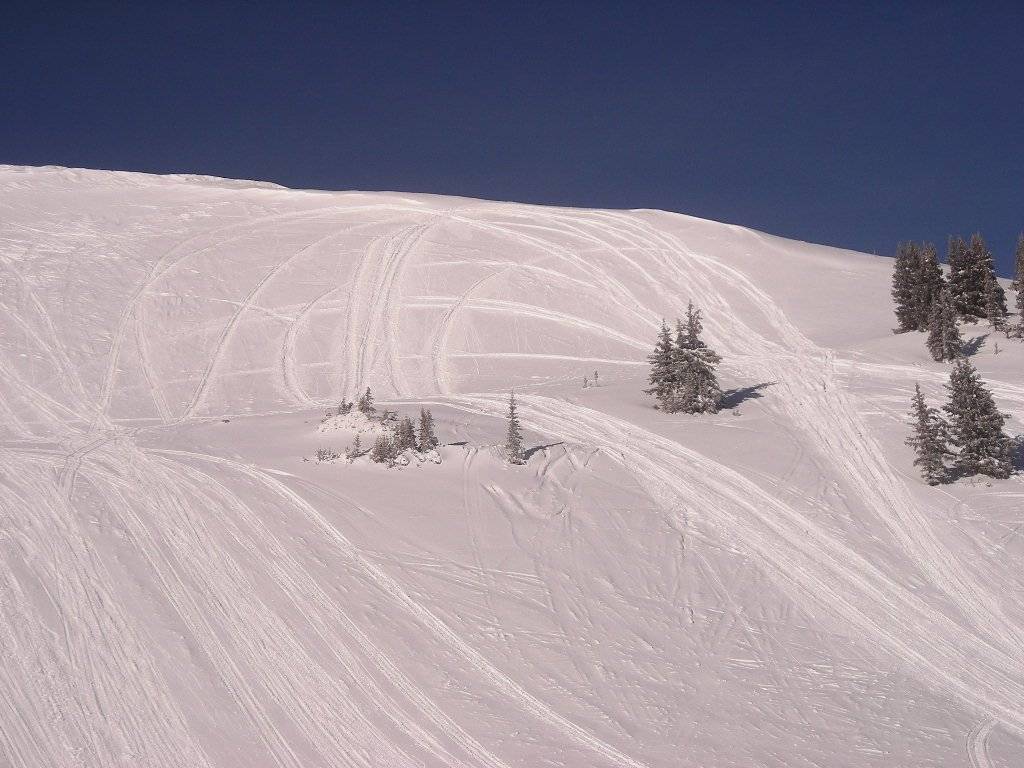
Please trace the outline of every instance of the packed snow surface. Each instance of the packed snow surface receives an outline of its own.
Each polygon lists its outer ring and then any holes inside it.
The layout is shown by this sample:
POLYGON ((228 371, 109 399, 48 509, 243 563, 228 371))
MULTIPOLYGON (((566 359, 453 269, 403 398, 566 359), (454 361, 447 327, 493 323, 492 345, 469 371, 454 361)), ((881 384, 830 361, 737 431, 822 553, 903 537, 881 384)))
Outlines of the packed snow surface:
MULTIPOLYGON (((314 192, 209 178, 2 166, 0 187, 0 764, 14 766, 334 767, 339 766, 1012 766, 1024 763, 1024 483, 1021 478, 926 487, 903 440, 913 384, 939 405, 949 367, 929 360, 920 334, 892 335, 888 259, 788 241, 738 227, 655 211, 572 210, 411 194, 314 192), (680 316, 690 299, 705 312, 706 340, 722 355, 727 407, 714 417, 662 414, 642 392, 659 321, 680 316), (362 425, 342 419, 321 427, 325 411, 369 386, 383 406, 414 417, 426 405, 437 420, 441 460, 391 470, 365 462, 309 460, 322 445, 343 454, 362 425), (526 432, 528 463, 515 468, 502 462, 503 413, 514 386, 526 432)), ((1024 429, 1024 347, 978 326, 964 329, 976 363, 1015 435, 1024 429)))

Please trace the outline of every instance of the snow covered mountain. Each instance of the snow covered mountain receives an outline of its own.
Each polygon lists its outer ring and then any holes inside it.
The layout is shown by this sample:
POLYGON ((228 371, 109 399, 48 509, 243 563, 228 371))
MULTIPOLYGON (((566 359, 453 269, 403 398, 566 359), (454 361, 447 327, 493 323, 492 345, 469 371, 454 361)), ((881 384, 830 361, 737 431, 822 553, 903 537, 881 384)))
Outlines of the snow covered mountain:
MULTIPOLYGON (((914 382, 938 403, 949 368, 930 360, 920 334, 892 335, 889 259, 789 241, 738 227, 663 212, 575 210, 410 194, 305 191, 205 177, 0 166, 0 765, 23 766, 873 766, 1011 766, 1024 761, 1024 483, 1021 478, 929 488, 919 480, 903 441, 914 382), (317 429, 324 410, 368 387, 398 412, 435 411, 444 463, 398 469, 305 460, 322 444, 344 451, 344 438, 317 429), (660 319, 677 317, 690 299, 704 311, 707 341, 721 353, 728 408, 713 417, 662 413, 641 393, 660 319), (508 467, 499 456, 507 391, 515 386, 527 435, 527 465, 508 467)), ((967 328, 976 363, 1015 434, 1024 431, 1024 344, 995 340, 982 325, 967 328)))

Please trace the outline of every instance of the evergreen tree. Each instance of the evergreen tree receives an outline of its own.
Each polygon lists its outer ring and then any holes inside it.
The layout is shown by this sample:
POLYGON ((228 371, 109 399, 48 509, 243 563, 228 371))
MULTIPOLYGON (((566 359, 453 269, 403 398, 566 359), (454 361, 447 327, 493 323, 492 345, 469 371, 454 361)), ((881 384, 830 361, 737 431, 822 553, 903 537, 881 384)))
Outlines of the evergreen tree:
POLYGON ((988 308, 989 294, 991 291, 994 303, 995 311, 1005 317, 1006 313, 1006 302, 1005 293, 1002 287, 998 282, 994 259, 980 233, 976 233, 971 237, 970 251, 974 267, 981 282, 982 296, 982 313, 979 317, 989 317, 988 308))
POLYGON ((690 301, 687 310, 685 325, 680 324, 674 351, 675 379, 678 383, 669 410, 691 413, 717 412, 720 407, 722 392, 715 374, 715 368, 722 359, 703 342, 700 336, 702 331, 701 314, 690 301))
POLYGON ((983 383, 977 371, 968 359, 961 359, 956 363, 946 387, 949 393, 949 400, 944 409, 949 417, 951 444, 956 450, 954 467, 964 475, 983 474, 999 478, 1009 477, 1012 472, 1012 441, 1003 431, 1005 417, 997 410, 992 396, 983 383))
POLYGON ((921 268, 920 257, 915 243, 900 243, 897 248, 895 259, 891 293, 894 302, 897 321, 896 333, 918 329, 921 284, 920 277, 921 268))
POLYGON ((437 447, 439 443, 435 433, 433 417, 431 411, 422 407, 419 422, 419 431, 417 443, 417 448, 422 454, 430 451, 437 447))
POLYGON ((1019 236, 1015 252, 1015 275, 1013 286, 1016 293, 1016 310, 1018 314, 1018 320, 1016 334, 1019 337, 1024 338, 1024 232, 1019 236))
POLYGON ((667 324, 662 320, 658 340, 654 350, 648 357, 651 367, 649 378, 650 388, 643 391, 655 396, 662 408, 668 410, 675 389, 674 364, 674 351, 672 338, 667 324))
POLYGON ((1018 238, 1015 253, 1015 263, 1013 287, 1018 296, 1017 305, 1018 312, 1024 312, 1024 300, 1021 299, 1021 294, 1024 293, 1024 233, 1021 233, 1018 238))
POLYGON ((923 477, 928 484, 933 485, 941 483, 946 477, 945 458, 950 455, 946 440, 947 425, 936 408, 928 406, 921 392, 919 385, 915 384, 915 393, 912 399, 911 415, 914 426, 913 434, 905 441, 907 445, 915 449, 917 456, 913 463, 920 468, 923 477))
POLYGON ((510 395, 507 417, 508 424, 505 444, 504 448, 506 457, 509 463, 519 465, 526 463, 523 449, 521 428, 517 412, 517 406, 513 391, 510 395))
POLYGON ((926 332, 929 328, 931 311, 945 285, 935 246, 930 243, 925 243, 919 249, 919 267, 918 282, 915 302, 917 314, 917 330, 926 332))
POLYGON ((408 417, 403 417, 398 424, 395 437, 398 451, 413 450, 417 448, 417 441, 413 421, 408 417))
POLYGON ((975 318, 984 317, 984 269, 975 258, 975 254, 967 245, 962 237, 956 236, 949 239, 948 263, 950 267, 949 282, 949 289, 954 308, 958 315, 965 318, 975 318))
POLYGON ((367 387, 366 391, 359 399, 356 406, 358 410, 368 416, 376 412, 376 408, 374 406, 374 399, 370 388, 367 387))
POLYGON ((988 322, 996 331, 1004 328, 1007 314, 1005 302, 1005 293, 998 282, 994 271, 990 271, 986 276, 985 291, 985 311, 988 322))
POLYGON ((357 433, 354 441, 347 453, 347 458, 353 459, 361 455, 363 451, 361 443, 361 437, 360 433, 357 433))
POLYGON ((961 356, 963 348, 963 341, 960 335, 956 313, 948 291, 944 290, 940 293, 938 301, 933 304, 929 325, 929 333, 926 344, 934 360, 939 361, 956 359, 961 356))
POLYGON ((385 433, 378 436, 375 441, 370 454, 371 460, 377 463, 385 463, 390 467, 395 465, 395 461, 398 455, 397 445, 391 436, 385 433))

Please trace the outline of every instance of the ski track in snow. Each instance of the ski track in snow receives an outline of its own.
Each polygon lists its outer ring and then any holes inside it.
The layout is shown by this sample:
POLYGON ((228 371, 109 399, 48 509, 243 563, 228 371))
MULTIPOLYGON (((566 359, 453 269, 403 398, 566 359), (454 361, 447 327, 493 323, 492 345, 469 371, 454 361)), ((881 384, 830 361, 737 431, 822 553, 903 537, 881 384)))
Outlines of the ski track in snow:
POLYGON ((968 733, 966 746, 971 768, 994 768, 988 752, 988 738, 997 723, 994 719, 980 723, 968 733))
MULTIPOLYGON (((369 381, 384 382, 393 394, 499 418, 505 411, 505 394, 463 393, 449 361, 537 359, 635 366, 638 359, 452 347, 453 328, 483 314, 545 323, 602 338, 645 355, 660 319, 641 290, 674 307, 691 297, 704 311, 709 339, 752 380, 776 382, 771 408, 840 476, 944 601, 935 604, 894 577, 895 564, 876 564, 774 490, 667 438, 607 413, 536 394, 521 394, 524 424, 547 436, 601 450, 633 475, 678 532, 698 518, 732 540, 801 604, 839 617, 869 645, 878 644, 934 688, 989 716, 965 736, 972 767, 992 768, 986 741, 997 724, 1024 734, 1024 630, 1002 608, 1003 603, 945 545, 870 431, 856 397, 834 373, 855 369, 900 381, 940 376, 917 368, 847 360, 807 339, 770 297, 734 266, 694 249, 638 214, 489 204, 446 209, 388 204, 331 206, 256 216, 194 233, 165 249, 126 298, 114 323, 103 373, 91 395, 48 312, 33 294, 30 309, 0 311, 61 377, 65 403, 16 368, 1 366, 0 418, 22 441, 45 435, 54 443, 49 454, 0 444, 0 461, 17 472, 0 480, 0 506, 16 511, 4 536, 19 547, 17 558, 0 562, 0 608, 21 623, 0 623, 0 746, 15 766, 221 766, 191 729, 191 716, 169 691, 168 664, 146 649, 155 640, 121 608, 123 586, 96 556, 83 499, 106 511, 144 560, 170 613, 183 628, 272 766, 299 768, 311 759, 338 766, 439 764, 512 768, 474 729, 448 715, 369 631, 308 557, 266 523, 259 500, 271 497, 320 536, 349 577, 382 596, 391 611, 421 628, 429 647, 458 658, 483 689, 607 764, 640 768, 646 763, 556 710, 537 689, 510 677, 358 547, 295 489, 266 469, 195 451, 139 449, 114 408, 128 333, 134 334, 140 376, 164 427, 193 420, 208 404, 211 384, 226 372, 239 328, 269 289, 300 269, 303 260, 351 228, 353 214, 396 214, 389 231, 369 237, 348 283, 310 291, 286 324, 274 364, 282 395, 301 407, 317 404, 304 387, 295 349, 312 313, 330 297, 349 293, 330 354, 342 397, 354 398, 369 381), (191 394, 178 414, 169 402, 149 344, 158 328, 145 310, 145 300, 182 265, 265 227, 325 219, 332 229, 275 262, 240 296, 192 382, 191 394), (490 271, 444 296, 411 290, 405 276, 432 229, 450 222, 529 252, 530 261, 474 260, 490 271), (606 324, 563 309, 481 293, 519 270, 598 302, 616 313, 606 324), (433 309, 438 319, 419 356, 402 355, 404 309, 433 309), (294 627, 260 594, 257 580, 266 580, 304 622, 294 627), (31 608, 35 583, 55 608, 50 618, 31 608), (412 386, 403 361, 419 365, 426 392, 412 386), (29 533, 37 525, 50 531, 45 554, 29 533), (324 656, 344 672, 344 681, 325 677, 324 656), (589 258, 567 242, 598 249, 605 259, 589 258), (251 499, 236 490, 239 480, 258 490, 251 499)), ((481 558, 481 489, 469 452, 462 480, 474 572, 491 621, 501 632, 493 598, 500 586, 481 558)), ((1024 386, 992 380, 997 396, 1024 407, 1024 386)), ((740 618, 742 631, 755 649, 762 643, 740 618)), ((723 601, 732 600, 725 584, 714 587, 723 601)), ((741 229, 769 250, 773 242, 741 229)))

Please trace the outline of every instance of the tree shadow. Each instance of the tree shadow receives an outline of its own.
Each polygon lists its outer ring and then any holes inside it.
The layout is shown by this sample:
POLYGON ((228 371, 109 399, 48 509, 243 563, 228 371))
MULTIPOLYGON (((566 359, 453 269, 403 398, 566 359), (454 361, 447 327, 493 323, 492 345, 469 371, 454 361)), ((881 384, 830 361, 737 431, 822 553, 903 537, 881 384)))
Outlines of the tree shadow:
POLYGON ((1012 439, 1013 446, 1012 453, 1012 463, 1014 471, 1020 473, 1024 473, 1024 434, 1020 434, 1012 439))
POLYGON ((762 390, 767 388, 776 384, 776 382, 765 382, 755 385, 731 389, 723 392, 721 403, 721 409, 732 409, 749 400, 763 398, 762 390))
POLYGON ((969 341, 965 342, 962 348, 962 352, 965 357, 969 357, 975 355, 984 346, 989 334, 985 334, 974 337, 969 341))
POLYGON ((559 445, 563 445, 565 443, 560 441, 555 443, 544 445, 536 446, 526 450, 523 455, 525 460, 529 460, 531 456, 538 452, 547 448, 554 447, 559 445))

